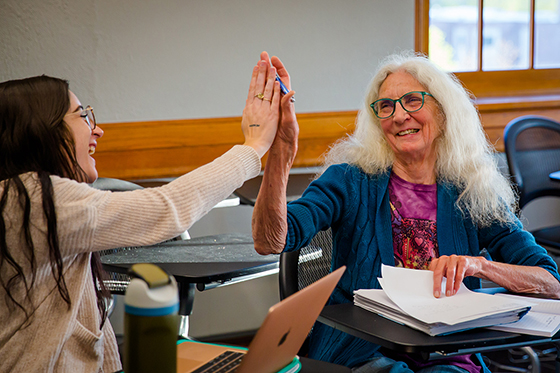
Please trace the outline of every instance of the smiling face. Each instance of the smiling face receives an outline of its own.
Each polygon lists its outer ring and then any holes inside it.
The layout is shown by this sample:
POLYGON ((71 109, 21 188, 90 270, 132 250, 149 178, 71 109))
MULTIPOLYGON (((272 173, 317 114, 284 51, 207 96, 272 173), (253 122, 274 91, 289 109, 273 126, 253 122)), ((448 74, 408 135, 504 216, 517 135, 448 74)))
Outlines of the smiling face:
MULTIPOLYGON (((414 167, 420 164, 434 171, 436 158, 435 140, 440 134, 440 125, 438 121, 439 113, 438 105, 432 97, 426 96, 424 102, 424 106, 418 111, 411 113, 405 111, 400 103, 396 104, 393 116, 385 119, 380 119, 381 126, 387 141, 395 154, 395 163, 399 166, 414 167)), ((389 75, 382 84, 379 91, 379 98, 398 99, 408 92, 415 91, 428 91, 412 75, 403 71, 398 71, 389 75)))
POLYGON ((103 130, 99 127, 92 131, 86 120, 86 118, 82 117, 83 107, 77 97, 71 91, 69 92, 70 100, 70 107, 66 115, 64 120, 68 125, 72 131, 74 139, 77 162, 86 174, 88 180, 83 180, 89 183, 93 182, 97 179, 98 175, 96 168, 96 163, 92 156, 95 152, 97 144, 97 139, 103 136, 103 130))

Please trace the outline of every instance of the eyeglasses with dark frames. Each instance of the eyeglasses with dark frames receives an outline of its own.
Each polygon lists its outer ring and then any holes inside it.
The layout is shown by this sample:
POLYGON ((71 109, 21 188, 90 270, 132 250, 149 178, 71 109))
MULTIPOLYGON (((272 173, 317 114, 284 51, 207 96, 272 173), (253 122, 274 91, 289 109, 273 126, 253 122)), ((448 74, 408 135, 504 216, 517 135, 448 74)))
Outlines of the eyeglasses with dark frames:
POLYGON ((430 93, 422 91, 413 91, 405 94, 398 99, 394 100, 389 98, 382 98, 375 101, 370 105, 377 117, 381 119, 386 119, 394 115, 397 102, 399 103, 404 110, 410 113, 419 111, 424 105, 426 96, 434 97, 430 93))

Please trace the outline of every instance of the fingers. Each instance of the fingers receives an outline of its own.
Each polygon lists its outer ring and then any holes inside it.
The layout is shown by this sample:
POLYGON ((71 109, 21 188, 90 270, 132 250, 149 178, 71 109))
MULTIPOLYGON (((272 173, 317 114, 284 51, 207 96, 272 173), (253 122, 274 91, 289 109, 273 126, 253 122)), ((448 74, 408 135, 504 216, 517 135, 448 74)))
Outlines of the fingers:
POLYGON ((269 67, 269 69, 267 77, 266 85, 264 89, 264 97, 263 99, 270 102, 272 101, 273 91, 275 84, 276 69, 273 67, 269 67))
MULTIPOLYGON (((271 65, 270 58, 266 52, 261 52, 261 59, 253 70, 247 102, 243 111, 242 124, 242 128, 245 138, 245 145, 252 146, 261 157, 266 153, 275 140, 280 120, 281 112, 288 114, 283 118, 292 118, 295 123, 293 132, 297 134, 297 124, 295 117, 294 105, 290 101, 295 92, 291 92, 284 97, 282 97, 280 83, 276 80, 277 68, 271 65), (279 109, 282 104, 282 110, 279 109)), ((280 61, 280 66, 283 66, 280 61)))
POLYGON ((429 270, 433 271, 433 294, 435 298, 439 298, 441 295, 441 286, 443 278, 443 267, 445 263, 441 260, 444 257, 439 257, 441 258, 433 259, 430 264, 429 270))
POLYGON ((268 67, 267 63, 263 60, 262 60, 258 62, 258 72, 256 80, 255 89, 253 96, 253 99, 257 99, 262 100, 262 96, 261 98, 259 98, 255 96, 264 93, 264 90, 267 79, 268 67))
POLYGON ((454 295, 454 286, 456 282, 457 264, 456 258, 458 258, 454 255, 453 255, 451 256, 450 256, 447 264, 447 268, 445 272, 445 276, 447 279, 446 287, 445 292, 446 290, 446 296, 450 296, 454 295))
POLYGON ((276 81, 273 79, 272 83, 273 87, 274 93, 272 97, 271 103, 271 107, 276 108, 278 108, 280 104, 280 96, 281 98, 280 91, 280 84, 276 81))
MULTIPOLYGON (((282 97, 281 104, 282 111, 284 112, 293 111, 294 101, 292 101, 292 97, 296 94, 295 93, 294 91, 290 91, 290 92, 282 97)), ((278 85, 279 87, 279 82, 278 85)))
MULTIPOLYGON (((248 98, 249 101, 254 101, 256 100, 272 102, 273 94, 275 83, 276 73, 277 71, 275 67, 269 66, 269 63, 265 59, 261 59, 253 70, 253 71, 248 98)), ((260 57, 268 59, 266 52, 263 52, 260 57)))
POLYGON ((271 61, 267 52, 266 51, 262 51, 264 52, 261 52, 260 59, 265 61, 267 64, 268 65, 272 64, 271 63, 271 61))
POLYGON ((469 268, 469 258, 464 256, 450 255, 452 256, 442 256, 436 259, 433 259, 430 264, 429 269, 434 272, 433 279, 433 291, 434 297, 439 298, 442 290, 441 287, 444 276, 446 278, 445 295, 450 296, 455 295, 459 290, 463 280, 467 274, 469 268))
POLYGON ((468 259, 462 256, 458 257, 457 267, 455 275, 455 282, 453 288, 453 294, 455 294, 459 291, 461 284, 463 280, 466 276, 466 274, 468 267, 468 259))
POLYGON ((276 56, 273 56, 270 60, 271 64, 279 70, 279 75, 281 69, 283 73, 287 73, 287 71, 284 66, 280 59, 276 56))
POLYGON ((288 72, 279 58, 275 56, 274 55, 271 59, 272 66, 273 65, 277 70, 278 74, 280 77, 285 86, 290 90, 291 90, 291 86, 290 79, 288 72))
POLYGON ((255 90, 258 72, 259 72, 259 67, 258 65, 253 68, 253 70, 249 88, 247 100, 250 101, 252 101, 255 94, 255 90))
POLYGON ((253 70, 248 98, 243 113, 241 125, 245 139, 245 144, 254 148, 261 158, 267 152, 275 138, 279 122, 280 110, 279 111, 281 97, 279 84, 276 80, 276 68, 272 67, 265 59, 269 57, 265 54, 261 54, 262 59, 253 70))

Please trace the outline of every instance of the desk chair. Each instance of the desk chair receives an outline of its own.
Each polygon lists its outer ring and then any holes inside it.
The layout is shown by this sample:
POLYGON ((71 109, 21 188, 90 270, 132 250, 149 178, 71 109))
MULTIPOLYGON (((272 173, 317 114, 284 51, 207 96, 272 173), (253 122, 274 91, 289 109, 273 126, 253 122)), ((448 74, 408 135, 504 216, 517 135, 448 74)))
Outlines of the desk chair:
MULTIPOLYGON (((332 233, 330 228, 327 230, 318 232, 307 246, 293 252, 285 252, 280 255, 279 264, 279 289, 280 299, 282 300, 311 284, 331 272, 332 246, 332 233)), ((309 345, 309 338, 307 338, 297 355, 303 356, 307 356, 309 345)))
MULTIPOLYGON (((332 246, 332 235, 330 227, 327 231, 319 231, 307 246, 296 251, 281 253, 279 261, 279 279, 280 299, 282 300, 313 283, 331 272, 332 246)), ((309 339, 308 337, 298 352, 298 356, 306 356, 309 349, 309 339)), ((336 369, 340 369, 350 369, 342 367, 336 369)))
MULTIPOLYGON (((550 180, 549 173, 560 170, 560 123, 547 118, 536 116, 523 116, 510 121, 504 131, 505 151, 512 180, 519 193, 519 209, 521 209, 531 201, 540 197, 549 196, 560 197, 560 182, 550 180)), ((537 243, 546 247, 553 254, 560 254, 560 224, 532 231, 537 243)))
MULTIPOLYGON (((332 251, 333 241, 331 228, 318 232, 307 246, 293 252, 285 252, 280 255, 279 266, 279 287, 281 300, 289 296, 311 284, 331 272, 332 258, 332 251)), ((554 359, 555 353, 555 349, 536 352, 530 347, 525 346, 514 350, 508 350, 508 355, 509 363, 516 366, 507 365, 507 361, 496 361, 495 354, 492 356, 494 360, 485 357, 486 364, 496 369, 520 373, 525 372, 540 373, 540 362, 539 355, 546 355, 554 359), (530 368, 524 370, 518 366, 521 364, 528 364, 530 368)), ((309 344, 308 338, 297 355, 303 356, 307 355, 309 344)), ((491 292, 491 289, 485 289, 485 292, 491 292)))
POLYGON ((279 281, 280 299, 282 300, 311 284, 331 272, 332 254, 332 233, 331 228, 324 231, 319 231, 307 246, 293 252, 285 252, 280 255, 279 266, 279 281))

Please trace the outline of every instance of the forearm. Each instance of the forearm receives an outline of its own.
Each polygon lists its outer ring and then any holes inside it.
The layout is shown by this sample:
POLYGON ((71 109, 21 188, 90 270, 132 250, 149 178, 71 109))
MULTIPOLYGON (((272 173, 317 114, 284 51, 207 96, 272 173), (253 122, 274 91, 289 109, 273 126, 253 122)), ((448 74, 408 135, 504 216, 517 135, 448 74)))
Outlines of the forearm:
POLYGON ((112 193, 96 190, 84 184, 76 183, 64 178, 53 178, 53 184, 57 198, 57 215, 61 249, 72 253, 102 250, 117 247, 151 245, 174 237, 183 232, 204 215, 217 203, 226 198, 245 181, 258 175, 261 167, 258 155, 252 148, 244 146, 236 146, 223 155, 211 162, 192 171, 161 187, 141 189, 127 192, 112 193))
POLYGON ((515 265, 490 261, 481 258, 482 263, 480 272, 476 277, 482 278, 493 282, 515 293, 537 294, 549 298, 560 299, 560 284, 556 278, 545 269, 538 267, 515 265))
POLYGON ((293 144, 288 144, 279 142, 274 144, 270 151, 266 164, 263 179, 254 209, 252 220, 252 229, 255 248, 257 252, 263 255, 282 252, 286 244, 287 228, 287 208, 286 193, 289 174, 297 149, 297 143, 293 144))

